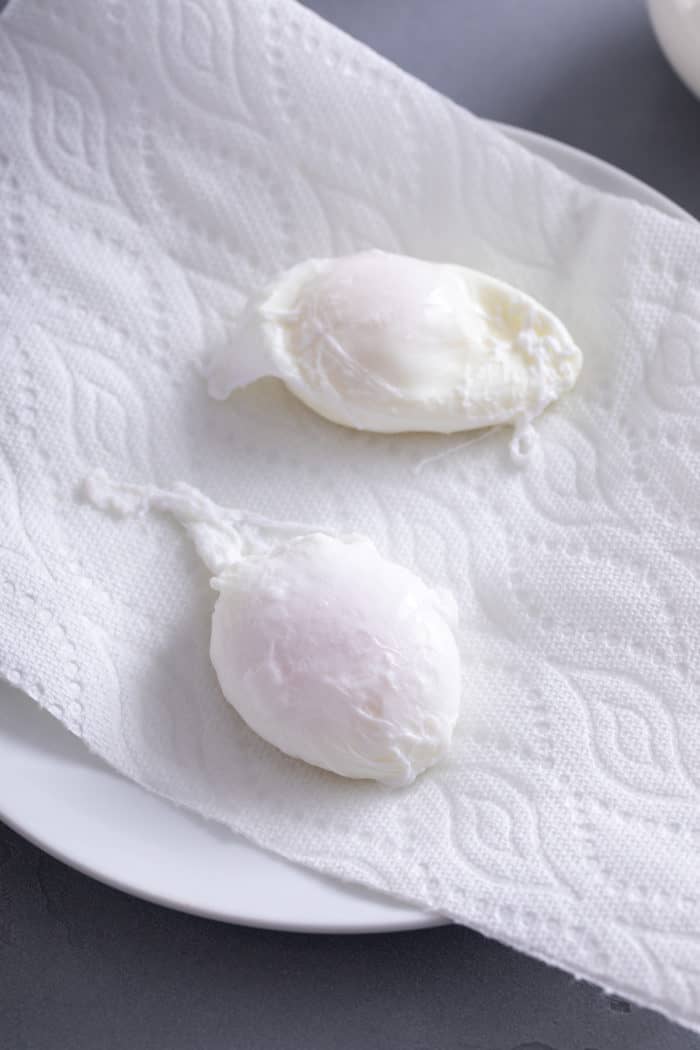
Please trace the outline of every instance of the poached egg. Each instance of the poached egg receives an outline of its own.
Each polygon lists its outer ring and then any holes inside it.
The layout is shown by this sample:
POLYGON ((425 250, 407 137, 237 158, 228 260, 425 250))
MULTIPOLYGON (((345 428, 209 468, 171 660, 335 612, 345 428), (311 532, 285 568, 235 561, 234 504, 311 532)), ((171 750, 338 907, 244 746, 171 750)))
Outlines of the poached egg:
POLYGON ((447 754, 460 707, 461 661, 456 638, 458 612, 450 592, 429 587, 414 572, 383 556, 369 539, 360 535, 338 535, 220 507, 191 486, 179 482, 170 490, 111 481, 103 471, 97 471, 84 481, 83 493, 94 506, 126 517, 156 510, 172 514, 187 531, 210 574, 217 597, 211 621, 210 657, 224 697, 254 732, 286 754, 347 778, 375 780, 390 786, 404 787, 447 754))
POLYGON ((456 265, 430 262, 372 249, 342 258, 307 259, 284 273, 242 310, 236 341, 210 364, 208 390, 217 400, 263 376, 276 376, 304 403, 326 419, 351 428, 379 432, 430 431, 444 434, 512 422, 519 438, 544 408, 574 386, 582 365, 582 353, 557 317, 527 294, 488 275, 456 265))

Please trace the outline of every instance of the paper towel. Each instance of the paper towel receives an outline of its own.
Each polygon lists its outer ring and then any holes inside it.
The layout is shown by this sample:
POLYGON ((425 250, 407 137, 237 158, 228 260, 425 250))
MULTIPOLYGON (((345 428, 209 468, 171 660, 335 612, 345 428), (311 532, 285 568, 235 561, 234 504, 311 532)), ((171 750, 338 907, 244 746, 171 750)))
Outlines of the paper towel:
POLYGON ((1 652, 3 672, 124 775, 297 861, 429 907, 700 1028, 700 637, 700 228, 589 191, 287 0, 166 0, 145 4, 13 0, 0 20, 0 314, 2 338, 0 485, 1 652), (343 781, 286 758, 250 733, 220 696, 206 653, 212 595, 205 572, 174 524, 155 518, 114 522, 75 498, 80 478, 96 465, 123 479, 162 483, 184 478, 224 505, 366 533, 389 556, 459 595, 465 700, 451 760, 403 792, 343 781), (308 411, 271 380, 217 404, 208 400, 200 368, 204 355, 227 342, 242 298, 298 259, 343 253, 371 246, 477 267, 522 287, 560 314, 586 355, 578 388, 538 421, 541 441, 524 471, 512 467, 504 431, 443 457, 461 437, 367 435, 335 427, 308 411))

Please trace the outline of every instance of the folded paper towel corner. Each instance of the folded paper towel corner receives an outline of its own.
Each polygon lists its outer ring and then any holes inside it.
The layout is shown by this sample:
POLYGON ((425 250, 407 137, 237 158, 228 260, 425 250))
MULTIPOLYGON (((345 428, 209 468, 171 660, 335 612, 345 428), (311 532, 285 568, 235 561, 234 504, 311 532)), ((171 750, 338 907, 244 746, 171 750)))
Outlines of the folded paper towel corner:
POLYGON ((1 670, 124 775, 301 863, 432 908, 700 1029, 700 917, 698 815, 700 795, 700 229, 591 191, 557 171, 288 0, 168 0, 146 5, 75 5, 58 16, 50 3, 21 0, 0 21, 0 163, 2 387, 1 670), (459 596, 467 697, 450 761, 399 796, 309 772, 254 738, 221 699, 206 652, 212 594, 184 539, 158 518, 112 522, 75 498, 76 485, 93 467, 155 483, 184 479, 225 505, 362 532, 434 586, 448 585, 459 596), (525 471, 513 471, 498 434, 446 459, 449 437, 359 435, 325 423, 272 383, 261 383, 220 405, 208 400, 200 362, 231 338, 240 304, 267 279, 302 258, 340 255, 371 246, 478 268, 522 288, 560 316, 586 354, 580 384, 540 422, 541 441, 525 471))

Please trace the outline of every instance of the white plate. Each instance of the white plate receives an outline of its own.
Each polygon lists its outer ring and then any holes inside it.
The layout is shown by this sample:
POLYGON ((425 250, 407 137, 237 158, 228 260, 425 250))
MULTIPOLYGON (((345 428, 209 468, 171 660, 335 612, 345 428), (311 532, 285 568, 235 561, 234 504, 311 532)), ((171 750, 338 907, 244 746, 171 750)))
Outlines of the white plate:
MULTIPOLYGON (((443 919, 316 875, 252 846, 219 826, 201 820, 136 787, 92 757, 58 723, 4 683, 0 687, 0 818, 27 838, 66 863, 106 883, 170 907, 223 920, 270 928, 315 932, 356 932, 410 929, 440 924, 443 919)), ((551 140, 518 129, 504 128, 507 134, 591 186, 648 204, 676 217, 689 218, 683 211, 647 186, 605 163, 551 140)))

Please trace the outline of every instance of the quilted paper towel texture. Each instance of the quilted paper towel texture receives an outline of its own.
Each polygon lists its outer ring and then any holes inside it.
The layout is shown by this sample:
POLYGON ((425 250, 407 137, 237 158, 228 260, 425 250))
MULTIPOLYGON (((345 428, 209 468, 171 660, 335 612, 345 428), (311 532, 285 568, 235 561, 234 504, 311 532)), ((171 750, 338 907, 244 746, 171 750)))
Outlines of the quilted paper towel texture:
POLYGON ((14 0, 0 19, 1 582, 0 631, 1 671, 126 776, 297 861, 434 909, 700 1028, 700 707, 700 229, 580 186, 288 0, 171 0, 142 4, 14 0), (78 481, 98 464, 118 478, 166 483, 183 478, 226 505, 370 535, 384 553, 459 596, 465 703, 451 760, 402 793, 335 778, 288 759, 251 734, 221 698, 206 653, 213 596, 205 572, 176 526, 157 517, 116 522, 76 500, 78 481), (275 273, 306 256, 339 254, 372 245, 478 267, 523 287, 560 314, 587 355, 579 387, 539 421, 540 442, 524 471, 511 466, 504 432, 458 451, 461 437, 375 436, 343 430, 320 420, 269 380, 219 405, 208 400, 200 369, 206 353, 228 342, 239 303, 275 273))

